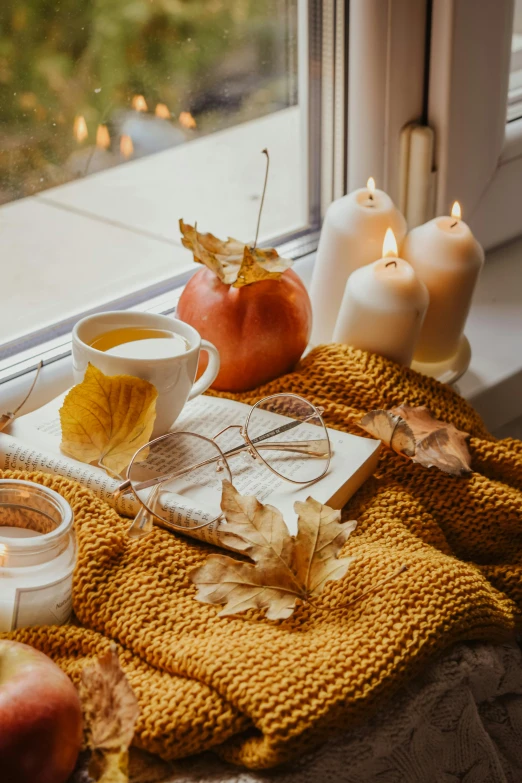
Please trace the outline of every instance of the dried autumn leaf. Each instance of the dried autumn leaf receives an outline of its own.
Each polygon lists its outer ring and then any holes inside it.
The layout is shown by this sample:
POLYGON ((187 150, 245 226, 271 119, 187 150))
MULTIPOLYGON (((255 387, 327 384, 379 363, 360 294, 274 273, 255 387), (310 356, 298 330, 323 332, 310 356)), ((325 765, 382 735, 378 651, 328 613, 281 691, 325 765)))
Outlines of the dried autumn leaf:
POLYGON ((281 258, 274 248, 262 249, 257 247, 253 248, 235 239, 229 237, 226 241, 221 240, 210 233, 198 233, 197 228, 185 223, 181 218, 179 222, 182 238, 182 244, 192 251, 195 261, 204 265, 211 269, 224 284, 240 287, 267 279, 277 279, 294 263, 289 259, 281 258))
POLYGON ((83 462, 90 463, 95 462, 118 475, 130 462, 135 452, 150 440, 156 413, 155 409, 157 394, 155 387, 147 381, 128 375, 105 376, 101 371, 89 364, 83 381, 68 392, 60 411, 62 434, 61 450, 65 453, 83 462))
POLYGON ((291 260, 281 258, 275 249, 271 248, 266 249, 252 248, 245 245, 243 259, 233 286, 237 288, 264 280, 273 279, 279 279, 281 276, 292 264, 291 260))
POLYGON ((294 546, 294 568, 302 584, 306 586, 306 590, 309 595, 316 596, 322 592, 326 582, 343 578, 354 558, 338 558, 338 555, 347 539, 356 527, 356 521, 340 522, 342 512, 329 508, 310 497, 304 502, 296 502, 294 507, 298 515, 298 530, 294 546))
POLYGON ((224 546, 247 555, 256 562, 281 559, 287 566, 291 567, 293 540, 289 533, 280 511, 271 505, 262 505, 255 496, 242 496, 229 481, 222 481, 222 498, 221 505, 227 524, 219 527, 219 536, 224 546))
POLYGON ((458 430, 453 424, 441 422, 434 418, 426 407, 413 407, 402 405, 392 410, 395 414, 400 416, 410 427, 416 437, 416 447, 414 461, 427 467, 435 467, 452 475, 459 476, 471 472, 471 458, 467 443, 468 433, 458 430))
POLYGON ((434 418, 426 407, 413 407, 402 405, 386 411, 378 409, 367 414, 359 421, 359 426, 370 434, 378 438, 395 451, 411 458, 415 462, 427 467, 436 467, 452 476, 461 476, 471 471, 471 459, 467 443, 468 434, 459 430, 452 424, 442 422, 434 418))
POLYGON ((398 453, 412 458, 415 453, 415 437, 412 431, 406 422, 398 415, 394 415, 393 411, 379 410, 374 410, 364 416, 359 423, 360 427, 368 432, 398 453))
POLYGON ((87 730, 89 746, 94 750, 117 751, 129 747, 133 737, 135 724, 139 713, 137 700, 124 672, 121 667, 114 644, 107 653, 90 664, 86 664, 82 670, 80 693, 87 730))
POLYGON ((192 580, 198 587, 197 599, 203 603, 219 605, 224 604, 224 608, 219 613, 220 617, 235 614, 251 608, 266 609, 266 617, 271 620, 286 619, 292 615, 301 590, 290 569, 279 569, 270 564, 264 563, 260 566, 249 563, 240 562, 224 555, 215 554, 209 556, 205 564, 194 571, 191 576, 192 580))
POLYGON ((320 595, 327 581, 343 578, 354 558, 338 558, 339 552, 356 525, 354 521, 340 522, 340 512, 333 510, 310 498, 305 502, 296 502, 295 509, 298 514, 298 532, 296 538, 290 535, 280 513, 273 507, 263 505, 253 496, 241 496, 229 482, 223 481, 222 509, 227 522, 220 527, 219 532, 223 545, 249 556, 254 563, 240 562, 222 555, 213 555, 191 574, 192 581, 198 586, 198 601, 224 606, 219 615, 231 615, 253 608, 265 610, 267 618, 272 620, 285 619, 291 616, 299 599, 305 603, 320 595))
POLYGON ((124 672, 121 668, 115 648, 113 645, 106 654, 83 668, 80 689, 88 747, 93 751, 93 765, 96 771, 96 777, 100 783, 128 783, 128 749, 131 743, 139 710, 137 700, 124 672))

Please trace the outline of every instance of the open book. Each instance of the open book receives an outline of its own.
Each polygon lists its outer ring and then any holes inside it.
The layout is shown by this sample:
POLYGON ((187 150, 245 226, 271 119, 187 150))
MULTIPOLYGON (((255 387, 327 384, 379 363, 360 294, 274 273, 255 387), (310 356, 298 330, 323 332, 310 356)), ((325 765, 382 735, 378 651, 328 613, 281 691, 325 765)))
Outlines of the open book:
MULTIPOLYGON (((333 454, 328 473, 316 483, 302 486, 290 483, 275 475, 264 466, 242 457, 230 464, 234 486, 242 494, 255 495, 262 503, 269 503, 280 510, 292 533, 296 532, 295 500, 303 501, 310 495, 323 504, 340 509, 373 472, 377 464, 380 442, 334 430, 328 429, 333 454)), ((1 469, 39 470, 71 478, 87 487, 124 516, 135 517, 141 506, 131 493, 115 499, 114 494, 119 482, 105 473, 101 468, 82 463, 63 454, 60 449, 61 433, 59 410, 66 395, 62 395, 36 411, 14 420, 7 430, 0 434, 0 465, 1 469)), ((232 400, 201 396, 186 404, 172 431, 191 431, 211 438, 230 424, 242 424, 251 407, 232 400)), ((173 524, 185 526, 188 535, 216 544, 217 520, 207 526, 191 530, 205 518, 204 508, 189 507, 186 498, 179 497, 179 503, 169 503, 168 514, 173 524)), ((287 417, 264 411, 268 429, 287 417)), ((230 437, 238 438, 237 431, 231 431, 230 437)), ((174 455, 171 467, 175 467, 174 455)))

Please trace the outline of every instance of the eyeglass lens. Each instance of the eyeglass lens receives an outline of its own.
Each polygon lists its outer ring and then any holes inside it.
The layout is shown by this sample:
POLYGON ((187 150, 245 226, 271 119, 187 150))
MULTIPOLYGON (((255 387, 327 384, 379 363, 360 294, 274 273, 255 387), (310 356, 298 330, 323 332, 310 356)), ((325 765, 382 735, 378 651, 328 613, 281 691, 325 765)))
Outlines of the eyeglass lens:
POLYGON ((247 436, 263 461, 273 470, 286 479, 302 483, 308 483, 316 480, 326 473, 329 465, 331 453, 327 431, 317 411, 312 404, 298 396, 281 394, 265 398, 254 406, 247 420, 247 436))

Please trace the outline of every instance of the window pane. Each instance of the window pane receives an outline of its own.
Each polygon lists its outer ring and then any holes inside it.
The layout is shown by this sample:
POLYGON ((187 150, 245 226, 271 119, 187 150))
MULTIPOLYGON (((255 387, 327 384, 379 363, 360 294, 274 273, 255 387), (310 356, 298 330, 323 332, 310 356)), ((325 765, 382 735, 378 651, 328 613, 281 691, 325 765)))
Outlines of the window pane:
POLYGON ((271 172, 262 224, 261 240, 307 228, 306 123, 298 47, 306 36, 299 0, 88 0, 3 0, 0 9, 0 206, 0 256, 11 261, 3 273, 3 285, 13 295, 0 314, 0 344, 80 312, 156 284, 192 268, 191 255, 181 247, 177 222, 180 217, 221 235, 233 234, 246 241, 253 239, 264 173, 262 147, 270 148, 271 172))
POLYGON ((515 4, 514 23, 512 41, 511 60, 511 70, 509 86, 508 111, 508 121, 522 117, 522 0, 515 0, 515 4))

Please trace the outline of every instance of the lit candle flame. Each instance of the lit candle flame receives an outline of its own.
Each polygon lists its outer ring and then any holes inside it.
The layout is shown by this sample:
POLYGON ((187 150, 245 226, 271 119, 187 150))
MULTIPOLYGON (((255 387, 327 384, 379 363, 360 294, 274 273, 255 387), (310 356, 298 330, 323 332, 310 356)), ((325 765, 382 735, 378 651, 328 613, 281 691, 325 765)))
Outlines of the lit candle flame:
POLYGON ((96 145, 100 148, 105 149, 109 149, 111 143, 110 136, 107 126, 103 125, 99 125, 97 129, 96 140, 96 145))
POLYGON ((396 239, 393 230, 389 227, 386 232, 383 244, 383 258, 398 258, 398 249, 396 239))
POLYGON ((122 135, 120 142, 120 151, 122 155, 126 158, 130 158, 134 152, 134 148, 132 140, 130 136, 126 135, 122 135))
POLYGON ((85 119, 82 115, 76 117, 74 121, 73 132, 75 138, 78 143, 82 143, 84 141, 88 138, 88 131, 85 119))
POLYGON ((373 177, 369 177, 369 178, 367 182, 367 188, 372 196, 375 192, 376 186, 375 181, 373 177))
POLYGON ((137 95, 133 97, 131 105, 134 110, 138 112, 147 112, 148 108, 147 104, 143 95, 137 95))
POLYGON ((196 129, 196 121, 190 112, 186 111, 182 111, 179 116, 179 121, 182 126, 188 129, 196 129))
POLYGON ((163 119, 170 119, 171 114, 166 104, 162 103, 158 103, 155 109, 155 113, 156 117, 163 119))
POLYGON ((462 215, 461 209, 460 205, 458 201, 455 201, 452 208, 451 212, 451 216, 456 219, 461 219, 462 215))
POLYGON ((0 567, 3 566, 6 560, 7 556, 7 548, 5 544, 1 543, 0 544, 0 567))

